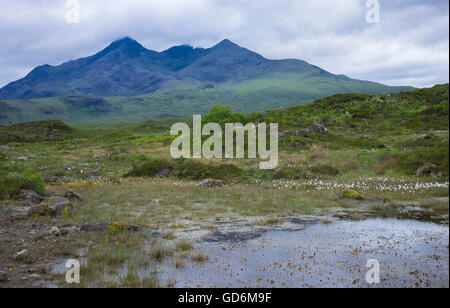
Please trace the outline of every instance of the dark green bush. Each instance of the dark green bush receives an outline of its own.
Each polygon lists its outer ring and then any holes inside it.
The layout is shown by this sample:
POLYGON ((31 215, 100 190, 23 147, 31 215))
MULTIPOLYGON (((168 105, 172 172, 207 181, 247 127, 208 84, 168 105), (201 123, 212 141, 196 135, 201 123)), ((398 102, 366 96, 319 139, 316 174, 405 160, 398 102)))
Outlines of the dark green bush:
POLYGON ((240 181, 245 180, 247 176, 245 172, 234 165, 224 164, 216 165, 208 164, 204 164, 200 162, 188 159, 171 160, 157 159, 152 159, 140 165, 135 167, 127 174, 124 176, 153 177, 157 176, 162 172, 167 170, 166 174, 182 179, 200 180, 208 178, 222 180, 236 180, 240 181))
POLYGON ((20 174, 12 173, 0 177, 0 198, 4 198, 7 196, 14 197, 18 196, 21 192, 21 190, 32 190, 41 195, 45 191, 44 185, 43 178, 41 174, 35 174, 28 172, 20 174))
POLYGON ((321 165, 313 167, 312 166, 311 171, 314 173, 322 175, 332 176, 336 176, 339 174, 339 170, 338 170, 333 167, 329 165, 321 165))
POLYGON ((448 176, 449 174, 449 140, 440 144, 432 148, 416 149, 399 153, 395 155, 393 160, 388 164, 387 168, 396 170, 400 170, 409 175, 414 175, 418 169, 425 164, 430 163, 435 164, 443 174, 443 175, 448 176))

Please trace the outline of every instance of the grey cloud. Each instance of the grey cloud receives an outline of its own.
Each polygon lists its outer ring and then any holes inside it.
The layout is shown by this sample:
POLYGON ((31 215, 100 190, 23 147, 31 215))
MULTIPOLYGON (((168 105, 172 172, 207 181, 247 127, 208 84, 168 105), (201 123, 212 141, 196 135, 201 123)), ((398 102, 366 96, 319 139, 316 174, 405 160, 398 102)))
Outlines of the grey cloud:
POLYGON ((449 66, 449 24, 448 1, 399 0, 395 1, 381 0, 381 24, 369 24, 365 22, 366 0, 341 1, 329 0, 276 0, 188 0, 81 0, 81 24, 69 24, 65 22, 65 0, 49 1, 3 0, 0 4, 0 80, 0 86, 22 77, 37 65, 46 64, 56 65, 69 60, 90 55, 107 46, 111 41, 126 36, 133 37, 149 49, 163 50, 173 45, 188 44, 198 47, 209 47, 227 37, 242 46, 255 51, 268 58, 295 58, 302 59, 334 73, 345 74, 354 78, 376 81, 392 85, 430 86, 434 84, 448 82, 449 66))

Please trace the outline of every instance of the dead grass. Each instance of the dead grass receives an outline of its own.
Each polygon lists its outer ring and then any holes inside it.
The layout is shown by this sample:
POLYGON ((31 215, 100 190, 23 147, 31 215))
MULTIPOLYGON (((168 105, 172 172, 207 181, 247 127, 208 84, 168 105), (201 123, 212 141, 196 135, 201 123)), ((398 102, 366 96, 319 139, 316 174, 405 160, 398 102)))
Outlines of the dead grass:
POLYGON ((204 254, 205 253, 200 252, 196 252, 192 254, 191 257, 192 260, 197 263, 204 263, 209 260, 209 256, 204 254))

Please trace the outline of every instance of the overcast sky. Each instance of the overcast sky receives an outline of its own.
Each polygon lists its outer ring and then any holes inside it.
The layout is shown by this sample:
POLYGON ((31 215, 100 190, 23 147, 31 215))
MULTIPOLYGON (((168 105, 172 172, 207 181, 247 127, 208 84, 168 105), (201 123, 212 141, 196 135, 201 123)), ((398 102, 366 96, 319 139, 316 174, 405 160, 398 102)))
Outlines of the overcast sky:
POLYGON ((70 24, 66 22, 66 0, 0 0, 0 87, 10 82, 23 77, 36 66, 44 64, 58 65, 66 61, 94 54, 116 39, 127 36, 134 38, 147 48, 162 51, 174 45, 189 44, 198 47, 211 47, 223 39, 227 38, 270 59, 298 58, 337 74, 344 74, 354 78, 380 82, 390 85, 410 85, 422 87, 449 82, 449 0, 380 0, 380 23, 370 23, 366 22, 366 0, 107 0, 80 0, 80 23, 70 24))

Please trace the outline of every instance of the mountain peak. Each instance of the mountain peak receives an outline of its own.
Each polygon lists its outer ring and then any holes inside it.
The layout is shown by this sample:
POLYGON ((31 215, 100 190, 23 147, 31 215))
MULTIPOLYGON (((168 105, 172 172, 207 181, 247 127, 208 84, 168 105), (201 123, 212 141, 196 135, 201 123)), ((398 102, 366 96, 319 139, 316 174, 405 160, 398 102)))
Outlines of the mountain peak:
POLYGON ((139 45, 141 46, 137 41, 129 37, 124 37, 122 38, 121 38, 112 42, 112 44, 121 45, 139 45))
POLYGON ((178 46, 175 46, 168 49, 163 52, 165 54, 173 58, 180 58, 189 54, 194 51, 194 48, 192 46, 188 45, 182 45, 178 46))
POLYGON ((228 39, 224 39, 219 43, 212 48, 218 48, 218 47, 222 48, 226 48, 235 47, 241 48, 241 47, 230 40, 228 39))
POLYGON ((123 51, 125 53, 131 56, 140 54, 144 51, 146 50, 140 43, 133 39, 129 37, 125 37, 111 43, 108 47, 103 50, 104 53, 108 53, 119 49, 123 51))
MULTIPOLYGON (((147 94, 172 87, 176 89, 184 89, 184 85, 199 83, 206 85, 225 82, 240 82, 246 80, 257 80, 273 74, 289 74, 296 73, 307 81, 311 78, 323 78, 330 84, 330 88, 323 92, 329 93, 337 89, 333 82, 343 81, 342 77, 335 76, 305 62, 297 60, 270 60, 227 39, 210 48, 194 48, 188 45, 175 46, 162 52, 153 51, 144 47, 137 41, 129 37, 123 37, 113 42, 98 53, 88 57, 67 62, 57 66, 41 66, 36 68, 25 77, 7 85, 0 90, 0 99, 27 99, 43 97, 51 97, 78 94, 92 94, 100 96, 130 96, 147 94)), ((380 89, 386 92, 386 87, 360 81, 344 80, 355 84, 354 89, 369 89, 364 92, 376 93, 380 89)), ((310 90, 316 94, 319 88, 310 90)), ((2 116, 2 110, 0 110, 0 121, 2 116)))

